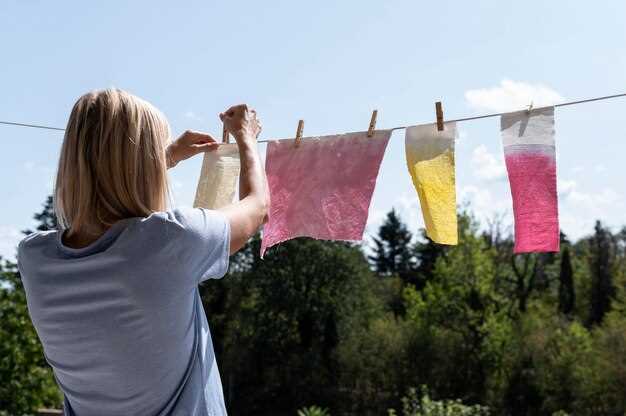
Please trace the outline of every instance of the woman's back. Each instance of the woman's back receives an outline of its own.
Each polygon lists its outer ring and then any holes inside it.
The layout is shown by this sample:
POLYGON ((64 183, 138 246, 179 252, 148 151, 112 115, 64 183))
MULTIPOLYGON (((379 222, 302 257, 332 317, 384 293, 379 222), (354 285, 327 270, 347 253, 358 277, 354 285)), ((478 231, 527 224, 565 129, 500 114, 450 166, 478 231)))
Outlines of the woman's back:
POLYGON ((143 100, 117 88, 88 92, 78 99, 70 114, 61 150, 54 192, 54 208, 60 231, 40 232, 26 237, 19 245, 18 260, 31 317, 65 398, 65 414, 82 416, 101 415, 225 415, 224 398, 207 321, 198 292, 198 284, 205 279, 222 277, 227 271, 229 255, 239 250, 258 229, 267 216, 269 203, 267 180, 256 147, 256 140, 261 128, 255 111, 244 105, 233 106, 219 116, 226 129, 237 141, 241 161, 240 200, 215 211, 202 208, 168 211, 169 194, 167 169, 196 154, 216 150, 219 144, 209 134, 187 131, 172 142, 169 125, 163 114, 143 100))
POLYGON ((66 413, 84 415, 144 414, 148 415, 171 414, 225 414, 222 391, 208 327, 198 293, 198 283, 204 279, 221 277, 227 272, 229 251, 230 227, 227 218, 219 212, 200 209, 187 209, 153 213, 145 218, 131 218, 118 221, 94 242, 85 248, 73 249, 63 244, 60 232, 40 232, 27 237, 19 246, 18 260, 33 322, 44 347, 45 354, 66 397, 66 413))

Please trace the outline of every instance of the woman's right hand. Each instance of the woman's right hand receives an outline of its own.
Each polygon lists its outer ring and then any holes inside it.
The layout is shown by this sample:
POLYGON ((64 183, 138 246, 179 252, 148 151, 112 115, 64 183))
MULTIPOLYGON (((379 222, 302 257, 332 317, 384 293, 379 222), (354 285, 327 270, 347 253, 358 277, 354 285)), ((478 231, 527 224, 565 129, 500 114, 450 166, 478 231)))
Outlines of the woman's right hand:
POLYGON ((223 113, 220 113, 220 118, 224 124, 228 132, 233 135, 235 139, 238 143, 250 141, 255 141, 262 129, 261 124, 257 117, 256 111, 250 108, 245 104, 239 104, 231 107, 223 113))

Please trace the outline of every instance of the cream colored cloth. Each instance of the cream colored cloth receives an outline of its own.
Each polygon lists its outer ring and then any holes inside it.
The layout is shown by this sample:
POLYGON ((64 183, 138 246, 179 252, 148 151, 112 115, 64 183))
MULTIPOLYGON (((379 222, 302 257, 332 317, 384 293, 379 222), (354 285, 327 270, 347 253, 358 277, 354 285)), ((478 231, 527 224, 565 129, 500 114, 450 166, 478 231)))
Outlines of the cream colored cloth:
POLYGON ((221 144, 216 151, 205 152, 194 203, 194 207, 201 207, 209 209, 217 209, 232 203, 235 195, 240 169, 240 164, 239 151, 236 144, 221 144))
POLYGON ((418 194, 428 237, 440 244, 456 245, 458 241, 456 206, 455 173, 455 160, 454 145, 456 134, 456 123, 445 123, 443 131, 438 131, 435 124, 430 124, 410 127, 406 128, 405 143, 407 166, 418 194))

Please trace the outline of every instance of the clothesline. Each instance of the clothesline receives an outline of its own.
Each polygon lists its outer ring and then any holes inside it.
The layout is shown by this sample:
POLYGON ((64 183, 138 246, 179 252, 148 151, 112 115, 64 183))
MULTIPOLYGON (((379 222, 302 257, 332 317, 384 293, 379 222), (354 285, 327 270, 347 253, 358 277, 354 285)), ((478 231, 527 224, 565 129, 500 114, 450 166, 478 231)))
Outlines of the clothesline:
MULTIPOLYGON (((611 99, 615 98, 626 97, 626 93, 619 93, 621 94, 616 94, 585 99, 561 103, 549 106, 539 107, 533 108, 537 110, 552 107, 561 107, 591 102, 611 99)), ((6 121, 0 121, 0 124, 43 129, 60 131, 64 131, 64 128, 26 123, 22 123, 6 121)), ((445 120, 445 122, 461 122, 481 119, 501 116, 510 113, 509 111, 505 112, 495 113, 461 118, 449 120, 445 120)), ((400 130, 405 129, 410 126, 397 126, 388 130, 400 130)), ((258 143, 270 142, 269 138, 264 140, 259 140, 258 143)))
MULTIPOLYGON (((373 111, 367 135, 373 140, 363 140, 365 131, 328 135, 308 151, 294 153, 291 140, 271 140, 267 148, 265 168, 271 195, 281 195, 272 206, 268 222, 264 227, 261 248, 261 258, 268 247, 301 236, 327 240, 357 241, 362 239, 380 165, 393 130, 405 129, 405 147, 407 167, 420 201, 427 236, 438 244, 458 245, 458 236, 455 161, 456 122, 501 117, 500 129, 506 168, 510 184, 515 226, 515 253, 542 252, 558 252, 560 240, 558 206, 554 108, 626 96, 626 92, 533 108, 532 102, 527 109, 444 120, 440 102, 436 103, 436 123, 426 123, 375 130, 377 110, 373 111), (444 121, 451 124, 446 128, 441 127, 444 121)), ((227 195, 226 205, 234 198, 240 164, 236 148, 221 145, 218 151, 205 153, 194 206, 203 195, 227 195), (231 155, 224 154, 225 150, 233 150, 231 155)), ((35 124, 0 121, 0 124, 63 131, 62 128, 35 124)), ((303 122, 299 120, 296 146, 300 141, 303 122)), ((205 208, 216 209, 215 201, 210 201, 205 208)))

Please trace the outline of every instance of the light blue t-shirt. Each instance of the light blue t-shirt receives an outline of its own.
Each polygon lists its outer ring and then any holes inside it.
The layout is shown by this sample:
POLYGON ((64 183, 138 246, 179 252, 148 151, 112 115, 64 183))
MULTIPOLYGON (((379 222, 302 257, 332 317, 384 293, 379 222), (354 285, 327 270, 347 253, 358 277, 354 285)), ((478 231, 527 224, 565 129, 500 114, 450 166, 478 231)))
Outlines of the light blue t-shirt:
POLYGON ((229 221, 219 212, 197 208, 155 213, 145 218, 130 218, 117 222, 96 241, 85 248, 73 249, 63 245, 60 231, 37 232, 26 237, 18 247, 18 263, 26 293, 30 315, 43 346, 45 355, 65 396, 66 415, 176 415, 221 416, 226 414, 221 383, 207 321, 199 295, 198 284, 205 279, 223 277, 228 270, 230 230, 229 221))

